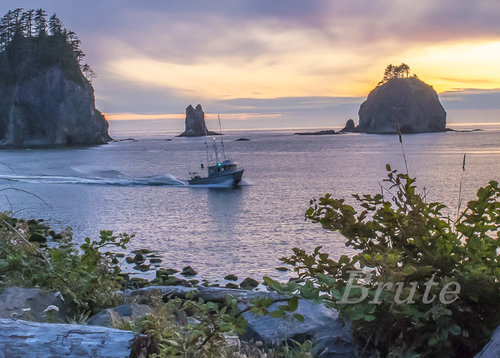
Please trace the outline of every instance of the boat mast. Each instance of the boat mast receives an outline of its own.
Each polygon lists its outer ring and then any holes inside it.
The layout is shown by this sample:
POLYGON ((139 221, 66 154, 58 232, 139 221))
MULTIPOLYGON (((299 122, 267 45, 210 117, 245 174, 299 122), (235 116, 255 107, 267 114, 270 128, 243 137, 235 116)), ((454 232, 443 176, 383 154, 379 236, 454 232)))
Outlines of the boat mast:
POLYGON ((207 167, 207 169, 210 164, 209 159, 208 143, 207 141, 208 139, 207 134, 208 136, 207 132, 206 123, 205 126, 205 145, 206 149, 207 167))
POLYGON ((223 136, 221 125, 220 115, 218 115, 218 119, 219 127, 221 138, 221 144, 222 148, 223 160, 226 160, 225 149, 224 147, 223 136))

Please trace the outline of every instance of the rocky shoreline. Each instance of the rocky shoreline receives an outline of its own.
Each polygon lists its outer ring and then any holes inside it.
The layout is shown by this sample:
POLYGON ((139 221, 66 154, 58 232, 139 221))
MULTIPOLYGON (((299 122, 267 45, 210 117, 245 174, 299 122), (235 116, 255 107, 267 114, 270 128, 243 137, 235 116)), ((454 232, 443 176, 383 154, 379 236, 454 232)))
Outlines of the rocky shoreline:
MULTIPOLYGON (((242 315, 248 323, 244 333, 238 336, 227 336, 227 344, 239 347, 243 344, 251 344, 266 350, 293 341, 302 342, 309 340, 315 342, 314 349, 315 356, 326 357, 358 357, 361 350, 353 337, 349 323, 340 320, 337 311, 313 300, 299 299, 296 312, 305 318, 302 322, 290 316, 275 319, 269 315, 258 315, 248 310, 254 298, 267 298, 275 301, 269 307, 269 312, 276 311, 280 303, 289 297, 272 292, 261 292, 248 290, 198 286, 194 287, 174 286, 149 286, 137 289, 127 289, 119 293, 123 303, 119 306, 107 308, 79 323, 69 320, 65 313, 69 311, 59 292, 34 288, 7 287, 0 294, 0 352, 4 357, 27 356, 33 352, 37 352, 37 357, 51 357, 55 355, 69 357, 147 357, 146 347, 136 346, 145 336, 124 327, 148 315, 152 315, 165 303, 173 299, 186 299, 201 300, 217 304, 224 303, 228 295, 237 299, 242 315), (137 354, 137 349, 142 353, 137 354), (130 353, 135 349, 136 353, 130 353)), ((500 352, 500 327, 494 333, 490 342, 474 357, 479 358, 488 358, 497 357, 500 352)), ((199 322, 185 311, 185 326, 196 326, 199 322)))
MULTIPOLYGON (((56 354, 71 357, 95 356, 116 357, 128 357, 132 346, 137 337, 136 333, 128 329, 118 329, 147 315, 152 315, 165 303, 173 299, 187 299, 189 294, 193 295, 190 299, 212 302, 216 304, 224 303, 228 294, 236 299, 243 318, 248 322, 244 334, 232 338, 232 345, 255 344, 263 349, 270 349, 292 340, 300 342, 311 340, 316 341, 315 350, 322 353, 320 357, 355 357, 358 348, 355 342, 348 324, 344 325, 338 318, 338 312, 312 300, 299 299, 297 312, 304 317, 304 323, 292 317, 274 318, 268 315, 257 315, 249 310, 252 299, 265 297, 274 301, 269 307, 270 312, 275 311, 280 303, 288 298, 273 292, 260 292, 249 290, 221 288, 217 287, 149 286, 144 288, 120 291, 123 304, 105 309, 87 319, 83 325, 68 321, 64 314, 68 309, 58 292, 33 288, 7 287, 0 295, 0 352, 7 356, 25 356, 37 351, 38 357, 48 357, 56 354), (60 337, 64 337, 66 344, 61 344, 60 337)), ((186 317, 186 325, 197 325, 196 319, 190 317, 188 313, 184 313, 186 317)))

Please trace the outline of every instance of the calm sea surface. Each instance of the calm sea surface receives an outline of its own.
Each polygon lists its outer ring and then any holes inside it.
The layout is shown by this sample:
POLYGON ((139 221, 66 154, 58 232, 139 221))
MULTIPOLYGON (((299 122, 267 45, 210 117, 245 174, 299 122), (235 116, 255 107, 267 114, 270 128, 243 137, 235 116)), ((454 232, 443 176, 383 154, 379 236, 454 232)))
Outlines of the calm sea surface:
MULTIPOLYGON (((100 229, 136 233, 129 249, 150 248, 163 258, 162 266, 180 268, 190 264, 204 278, 216 280, 229 273, 258 278, 267 275, 284 278, 288 273, 278 273, 274 268, 280 265, 279 258, 290 254, 294 246, 310 250, 319 245, 336 257, 349 252, 340 234, 323 231, 319 225, 304 221, 304 213, 311 199, 329 193, 353 203, 351 193, 380 193, 380 184, 385 177, 385 164, 390 163, 395 168, 404 168, 401 146, 396 135, 351 134, 328 136, 297 136, 288 131, 230 132, 224 136, 226 149, 245 171, 243 185, 238 188, 191 187, 185 184, 189 172, 198 169, 205 156, 204 138, 174 138, 172 134, 139 136, 137 141, 114 142, 104 146, 64 149, 0 150, 0 184, 3 189, 13 187, 27 191, 37 196, 10 190, 2 191, 1 210, 13 210, 20 217, 45 219, 57 228, 72 227, 76 238, 81 241, 85 236, 96 238, 100 229), (244 136, 251 141, 233 141, 244 136)), ((428 191, 428 199, 444 201, 450 208, 450 214, 454 216, 458 201, 459 184, 462 176, 462 157, 467 152, 466 170, 463 181, 463 191, 465 199, 471 199, 478 187, 486 184, 490 179, 500 180, 500 129, 487 128, 483 131, 463 133, 453 132, 404 136, 404 146, 411 175, 417 176, 417 184, 428 191)))

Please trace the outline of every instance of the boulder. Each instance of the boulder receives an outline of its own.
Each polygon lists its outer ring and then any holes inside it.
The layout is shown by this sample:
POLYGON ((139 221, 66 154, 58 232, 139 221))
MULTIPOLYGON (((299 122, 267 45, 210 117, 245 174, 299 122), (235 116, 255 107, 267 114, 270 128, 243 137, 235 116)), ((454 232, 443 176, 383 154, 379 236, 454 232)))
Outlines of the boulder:
MULTIPOLYGON (((248 311, 243 313, 243 317, 248 321, 247 329, 243 337, 245 339, 250 339, 262 341, 265 345, 270 347, 277 344, 280 344, 287 340, 294 340, 300 342, 309 339, 315 343, 315 348, 316 355, 323 357, 335 358, 340 357, 357 357, 357 345, 352 335, 350 325, 342 323, 338 318, 338 312, 325 306, 324 304, 318 304, 311 300, 299 299, 298 309, 293 313, 298 313, 304 317, 304 322, 294 319, 291 314, 283 318, 273 318, 268 315, 260 316, 248 311)), ((276 310, 283 302, 275 302, 268 309, 270 312, 276 310)))
POLYGON ((135 332, 104 327, 70 324, 54 324, 30 322, 20 320, 0 319, 0 357, 35 357, 39 358, 60 357, 75 358, 88 357, 127 358, 130 354, 130 348, 136 334, 135 332))
POLYGON ((475 354, 475 358, 496 358, 500 357, 500 325, 493 333, 491 339, 480 352, 476 355, 475 354))
POLYGON ((259 282, 252 278, 248 277, 247 277, 240 283, 240 287, 243 289, 248 290, 252 290, 258 286, 259 284, 259 282))
POLYGON ((416 78, 412 77, 410 78, 394 78, 371 91, 366 101, 361 104, 359 111, 359 124, 355 131, 369 133, 397 133, 397 123, 403 133, 441 132, 446 130, 446 113, 440 102, 437 94, 433 88, 416 78))
POLYGON ((205 119, 205 114, 203 111, 202 107, 199 103, 194 109, 192 105, 190 105, 186 108, 185 131, 178 137, 193 137, 209 135, 218 135, 219 133, 208 131, 206 126, 205 119))
POLYGON ((9 287, 4 289, 0 296, 0 318, 13 318, 41 322, 53 321, 60 322, 65 322, 68 311, 66 308, 60 292, 43 290, 36 288, 9 287))
POLYGON ((197 273, 191 266, 187 266, 182 269, 181 275, 186 276, 193 276, 197 275, 197 273))
POLYGON ((86 322, 90 325, 104 326, 109 327, 118 328, 122 325, 126 323, 130 322, 143 316, 147 314, 151 314, 153 310, 150 306, 142 304, 132 303, 130 304, 124 304, 116 307, 103 310, 97 314, 89 318, 90 319, 86 322))

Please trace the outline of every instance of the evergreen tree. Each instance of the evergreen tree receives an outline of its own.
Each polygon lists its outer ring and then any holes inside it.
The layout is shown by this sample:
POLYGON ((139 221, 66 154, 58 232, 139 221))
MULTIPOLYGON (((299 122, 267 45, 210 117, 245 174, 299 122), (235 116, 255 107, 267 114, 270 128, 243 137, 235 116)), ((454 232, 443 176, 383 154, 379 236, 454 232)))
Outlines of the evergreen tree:
MULTIPOLYGON (((65 69, 70 69, 78 66, 84 76, 91 82, 97 76, 88 64, 82 64, 81 62, 85 55, 81 48, 81 42, 75 33, 64 28, 62 22, 55 13, 47 20, 47 15, 44 9, 30 9, 25 11, 21 8, 13 10, 9 10, 4 16, 0 18, 0 55, 2 55, 10 44, 16 41, 16 45, 10 53, 10 61, 14 63, 18 60, 22 60, 27 54, 32 53, 37 57, 37 64, 40 66, 45 66, 57 63, 61 64, 65 69), (35 43, 38 45, 30 48, 23 40, 29 39, 30 43, 35 43), (15 40, 19 38, 19 42, 15 40)), ((0 67, 0 73, 4 71, 0 67)))
POLYGON ((47 17, 45 10, 41 9, 37 9, 35 15, 34 19, 34 23, 35 27, 34 28, 36 33, 38 37, 43 37, 47 35, 47 24, 46 15, 47 17))
POLYGON ((49 22, 49 30, 51 35, 61 35, 63 32, 63 25, 61 20, 57 17, 55 13, 50 17, 49 22))
POLYGON ((384 84, 390 80, 394 78, 409 78, 409 74, 410 68, 407 64, 403 63, 402 64, 398 66, 394 66, 391 64, 387 66, 385 70, 383 79, 378 83, 379 86, 384 84))
POLYGON ((33 37, 33 22, 35 10, 31 9, 28 10, 22 13, 21 20, 21 25, 24 31, 25 36, 29 38, 33 37))
POLYGON ((67 31, 67 42, 71 49, 74 55, 78 62, 82 60, 85 55, 83 52, 80 47, 81 43, 77 36, 73 31, 69 31, 68 33, 67 31))
POLYGON ((21 17, 23 8, 18 8, 12 11, 12 20, 14 28, 13 30, 14 34, 14 36, 18 35, 22 35, 21 17))
POLYGON ((0 22, 1 23, 2 33, 5 43, 4 42, 4 47, 13 39, 15 32, 15 25, 14 14, 12 10, 9 10, 2 18, 0 22))

